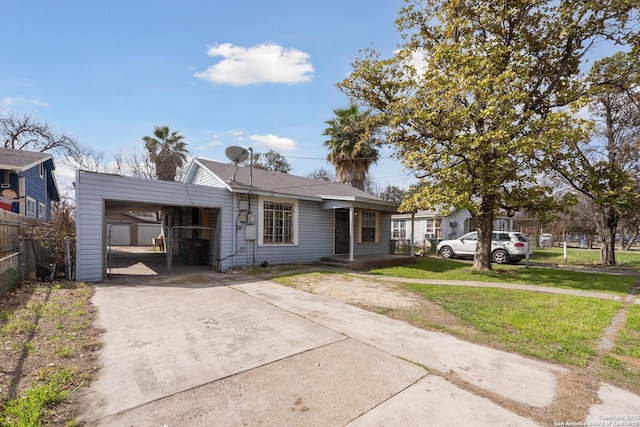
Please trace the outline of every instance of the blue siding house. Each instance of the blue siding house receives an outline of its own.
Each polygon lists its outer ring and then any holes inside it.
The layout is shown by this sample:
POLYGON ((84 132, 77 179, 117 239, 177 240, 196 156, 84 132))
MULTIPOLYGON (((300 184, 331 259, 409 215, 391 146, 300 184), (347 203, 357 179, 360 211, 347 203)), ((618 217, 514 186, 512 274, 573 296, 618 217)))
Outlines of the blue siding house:
POLYGON ((53 201, 59 201, 60 197, 54 173, 55 167, 52 155, 48 153, 34 152, 0 147, 0 209, 8 210, 23 216, 40 218, 44 220, 51 220, 51 205, 53 201))

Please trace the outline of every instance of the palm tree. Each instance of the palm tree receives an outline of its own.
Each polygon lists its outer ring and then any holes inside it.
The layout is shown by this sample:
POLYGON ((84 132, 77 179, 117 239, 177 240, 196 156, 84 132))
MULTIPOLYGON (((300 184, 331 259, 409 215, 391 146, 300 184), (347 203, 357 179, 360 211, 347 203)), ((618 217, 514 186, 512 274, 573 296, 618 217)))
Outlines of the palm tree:
POLYGON ((336 182, 345 183, 364 191, 366 178, 370 166, 376 163, 379 157, 378 152, 371 128, 367 126, 367 119, 370 115, 369 112, 360 112, 356 105, 351 105, 345 109, 340 108, 333 110, 334 118, 324 122, 328 125, 323 134, 330 137, 324 144, 329 150, 327 160, 334 165, 336 172, 336 182))
POLYGON ((156 170, 156 176, 158 180, 170 181, 174 181, 176 177, 178 169, 184 164, 187 158, 188 151, 186 148, 186 144, 182 141, 184 137, 176 131, 171 132, 168 126, 155 126, 153 134, 156 137, 145 136, 143 139, 146 149, 149 153, 149 159, 155 164, 156 170))

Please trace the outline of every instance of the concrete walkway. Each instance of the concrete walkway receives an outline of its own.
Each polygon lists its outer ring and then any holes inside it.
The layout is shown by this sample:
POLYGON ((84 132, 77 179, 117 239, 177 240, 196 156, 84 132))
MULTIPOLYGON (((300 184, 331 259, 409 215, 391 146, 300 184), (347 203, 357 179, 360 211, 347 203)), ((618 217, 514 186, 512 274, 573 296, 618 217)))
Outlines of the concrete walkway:
MULTIPOLYGON (((505 408, 548 408, 556 397, 558 382, 565 370, 561 367, 459 340, 445 334, 424 330, 336 301, 266 281, 210 274, 165 281, 118 285, 98 284, 93 303, 98 307, 99 325, 105 329, 99 376, 80 399, 85 409, 79 419, 90 425, 119 426, 233 426, 237 425, 310 426, 512 425, 519 426, 537 425, 524 411, 505 408)), ((561 419, 557 422, 599 422, 605 417, 640 414, 640 397, 602 383, 599 398, 582 420, 561 419)))
POLYGON ((560 288, 544 286, 494 282, 472 281, 429 279, 424 279, 404 278, 363 273, 355 273, 342 270, 341 272, 371 279, 405 283, 416 283, 442 285, 478 287, 485 287, 523 290, 544 293, 548 293, 570 295, 595 298, 623 302, 628 302, 640 304, 640 299, 633 295, 622 296, 610 293, 566 288, 560 288))

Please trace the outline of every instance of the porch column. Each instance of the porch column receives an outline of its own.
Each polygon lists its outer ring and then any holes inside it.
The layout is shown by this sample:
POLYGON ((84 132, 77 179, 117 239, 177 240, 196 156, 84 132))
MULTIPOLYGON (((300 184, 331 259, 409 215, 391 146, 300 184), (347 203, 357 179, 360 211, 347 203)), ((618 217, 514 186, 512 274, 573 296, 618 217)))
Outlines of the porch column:
POLYGON ((411 220, 410 247, 410 251, 409 255, 412 256, 414 255, 414 233, 415 215, 415 211, 411 211, 411 220))
POLYGON ((355 212, 355 208, 351 205, 349 212, 349 261, 354 261, 354 226, 355 222, 354 220, 355 212))

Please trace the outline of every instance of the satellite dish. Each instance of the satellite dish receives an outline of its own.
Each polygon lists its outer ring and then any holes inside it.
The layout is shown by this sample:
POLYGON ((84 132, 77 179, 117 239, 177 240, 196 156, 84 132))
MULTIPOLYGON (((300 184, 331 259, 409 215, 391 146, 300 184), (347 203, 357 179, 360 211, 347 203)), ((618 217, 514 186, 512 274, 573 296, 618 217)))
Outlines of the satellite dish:
POLYGON ((231 146, 225 149, 225 155, 232 161, 237 164, 246 160, 249 156, 249 151, 243 147, 237 146, 231 146))

